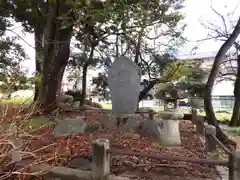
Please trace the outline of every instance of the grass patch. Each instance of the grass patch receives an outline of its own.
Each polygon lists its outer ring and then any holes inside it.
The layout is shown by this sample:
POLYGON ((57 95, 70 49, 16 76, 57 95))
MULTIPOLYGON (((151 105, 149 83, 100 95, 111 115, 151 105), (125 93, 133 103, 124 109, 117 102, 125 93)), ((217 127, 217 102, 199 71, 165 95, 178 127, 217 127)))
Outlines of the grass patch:
MULTIPOLYGON (((36 118, 24 120, 22 125, 21 126, 22 129, 26 130, 30 129, 32 130, 36 130, 42 127, 43 126, 51 125, 53 122, 47 118, 43 117, 40 117, 36 118)), ((8 130, 9 127, 10 129, 10 123, 8 123, 0 125, 0 131, 8 130)))
POLYGON ((97 131, 99 128, 99 124, 95 123, 91 123, 93 124, 87 124, 86 128, 85 128, 84 132, 89 133, 91 133, 97 131))
POLYGON ((112 104, 110 103, 103 103, 105 104, 101 104, 103 109, 112 109, 112 104))
MULTIPOLYGON (((216 116, 218 120, 223 121, 227 120, 228 121, 232 120, 231 119, 232 113, 231 111, 221 111, 217 110, 215 113, 216 116)), ((180 111, 183 113, 187 114, 191 113, 191 109, 189 108, 180 108, 180 111)), ((110 103, 105 104, 107 103, 103 104, 101 104, 104 110, 105 109, 112 109, 112 104, 110 103)), ((157 112, 165 110, 164 109, 164 107, 162 106, 158 106, 160 107, 152 107, 152 109, 153 109, 157 112)), ((201 115, 205 116, 205 112, 198 112, 199 115, 201 115)))
POLYGON ((27 127, 35 130, 36 129, 38 129, 43 126, 51 125, 53 123, 52 121, 45 117, 37 117, 39 118, 35 118, 27 120, 26 121, 26 125, 27 127))
POLYGON ((0 125, 0 132, 7 130, 9 128, 9 124, 4 124, 0 125))
POLYGON ((16 98, 6 99, 0 100, 0 104, 30 104, 32 101, 32 97, 23 97, 25 98, 21 97, 23 98, 16 98))
MULTIPOLYGON (((110 103, 104 103, 106 104, 101 104, 103 108, 103 109, 107 109, 111 110, 112 108, 112 104, 110 103)), ((164 106, 159 106, 157 107, 153 107, 151 108, 158 112, 161 111, 165 110, 164 109, 164 106)), ((190 112, 189 109, 179 109, 184 113, 189 113, 190 112)))
MULTIPOLYGON (((216 111, 215 114, 217 119, 221 121, 230 121, 232 116, 232 112, 222 112, 216 111)), ((205 112, 199 112, 199 115, 205 116, 205 112)))

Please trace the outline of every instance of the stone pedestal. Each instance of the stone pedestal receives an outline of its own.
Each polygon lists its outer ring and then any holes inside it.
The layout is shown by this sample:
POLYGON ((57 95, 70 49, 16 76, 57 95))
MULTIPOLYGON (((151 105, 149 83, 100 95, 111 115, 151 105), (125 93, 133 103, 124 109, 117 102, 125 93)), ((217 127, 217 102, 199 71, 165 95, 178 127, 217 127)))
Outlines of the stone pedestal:
POLYGON ((181 120, 184 116, 182 112, 181 112, 177 109, 167 109, 163 111, 160 111, 156 117, 156 119, 160 119, 167 120, 171 119, 172 120, 181 120))
POLYGON ((137 128, 138 128, 139 124, 143 121, 142 117, 138 114, 105 114, 103 119, 100 121, 101 125, 102 128, 107 129, 113 129, 117 130, 121 132, 124 132, 135 133, 137 128))
POLYGON ((184 115, 176 110, 168 110, 163 112, 162 113, 161 111, 157 117, 159 120, 160 118, 162 119, 161 138, 162 144, 168 146, 179 146, 181 145, 181 141, 179 128, 179 124, 180 120, 183 116, 184 115))
POLYGON ((102 180, 107 179, 107 177, 110 173, 110 154, 106 152, 109 148, 110 147, 109 140, 105 139, 96 139, 92 144, 92 151, 93 156, 92 163, 92 175, 93 179, 97 179, 102 180))
POLYGON ((179 120, 163 120, 163 126, 161 131, 162 135, 161 134, 162 142, 163 144, 169 146, 180 146, 181 144, 180 134, 179 129, 179 120))

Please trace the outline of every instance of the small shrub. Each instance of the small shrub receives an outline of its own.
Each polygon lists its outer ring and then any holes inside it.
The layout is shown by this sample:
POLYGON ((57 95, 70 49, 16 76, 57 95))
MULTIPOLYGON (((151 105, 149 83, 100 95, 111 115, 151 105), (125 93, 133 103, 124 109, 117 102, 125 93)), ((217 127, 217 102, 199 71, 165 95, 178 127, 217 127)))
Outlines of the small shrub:
POLYGON ((88 124, 85 129, 84 132, 89 133, 97 131, 100 127, 99 124, 95 123, 91 123, 93 124, 88 124))
POLYGON ((101 109, 103 109, 102 105, 98 103, 94 102, 93 101, 91 106, 94 107, 101 109))
POLYGON ((67 95, 69 95, 73 96, 75 102, 76 101, 80 101, 80 100, 82 96, 81 91, 77 91, 69 90, 68 91, 64 93, 67 95))
POLYGON ((84 105, 87 105, 92 106, 92 101, 88 99, 85 99, 84 101, 84 105))

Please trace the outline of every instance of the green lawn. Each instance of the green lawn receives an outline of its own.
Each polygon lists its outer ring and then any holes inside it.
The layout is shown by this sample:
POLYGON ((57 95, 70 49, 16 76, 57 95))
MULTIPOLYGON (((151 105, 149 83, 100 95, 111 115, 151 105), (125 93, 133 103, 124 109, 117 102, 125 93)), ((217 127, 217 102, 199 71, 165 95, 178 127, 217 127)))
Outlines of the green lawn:
MULTIPOLYGON (((112 109, 112 104, 110 103, 106 103, 108 104, 101 104, 104 110, 105 109, 112 109)), ((160 107, 154 107, 153 109, 158 112, 158 111, 162 111, 163 110, 163 106, 158 106, 160 107)))
POLYGON ((19 98, 5 99, 0 100, 0 104, 30 104, 32 101, 32 97, 26 97, 22 98, 19 98))
POLYGON ((48 119, 49 118, 41 117, 37 117, 39 118, 30 119, 26 121, 26 126, 28 126, 28 128, 34 129, 38 129, 43 126, 49 125, 53 123, 54 122, 48 119))
POLYGON ((101 104, 104 110, 105 109, 112 109, 112 104, 108 103, 110 104, 101 104))
MULTIPOLYGON (((30 130, 28 129, 35 130, 40 128, 40 127, 52 124, 53 122, 47 118, 43 117, 39 117, 35 118, 26 120, 25 119, 21 127, 21 129, 30 130)), ((9 123, 5 124, 0 125, 0 131, 7 130, 10 128, 11 128, 9 123)))
MULTIPOLYGON (((227 112, 216 111, 215 113, 217 118, 217 119, 222 120, 229 120, 231 119, 232 113, 231 111, 227 112)), ((104 109, 112 109, 112 104, 108 103, 109 104, 101 104, 104 109)), ((153 109, 158 112, 161 111, 163 111, 163 106, 158 106, 160 107, 154 107, 153 109)), ((185 109, 183 108, 180 110, 184 113, 191 113, 190 110, 191 109, 185 109)), ((199 115, 205 115, 205 112, 198 112, 199 115)))
MULTIPOLYGON (((232 112, 227 113, 223 112, 215 112, 215 114, 218 120, 226 120, 230 121, 231 120, 232 112)), ((205 112, 201 113, 198 114, 202 115, 205 115, 205 112)))
MULTIPOLYGON (((32 101, 32 97, 26 98, 26 97, 24 98, 14 98, 7 100, 0 100, 0 104, 30 104, 32 101)), ((231 111, 227 112, 215 111, 216 115, 219 120, 229 120, 231 119, 231 115, 232 115, 231 111)), ((104 109, 112 109, 112 104, 110 103, 103 103, 105 104, 101 104, 104 109)), ((152 108, 154 109, 158 112, 163 110, 163 106, 158 106, 160 107, 156 107, 152 108)), ((183 113, 190 113, 189 109, 181 109, 183 113)), ((205 115, 205 113, 203 112, 199 112, 200 115, 205 115)))

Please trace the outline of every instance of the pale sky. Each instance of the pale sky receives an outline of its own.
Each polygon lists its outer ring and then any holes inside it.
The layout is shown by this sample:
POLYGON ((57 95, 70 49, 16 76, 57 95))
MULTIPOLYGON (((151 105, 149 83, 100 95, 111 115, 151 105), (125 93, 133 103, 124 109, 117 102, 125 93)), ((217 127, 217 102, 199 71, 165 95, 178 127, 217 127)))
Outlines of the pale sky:
POLYGON ((215 55, 222 43, 214 41, 215 40, 204 41, 200 43, 196 43, 196 40, 200 40, 206 38, 208 34, 208 30, 203 27, 202 23, 206 24, 208 22, 212 22, 222 28, 222 22, 220 18, 216 15, 210 7, 211 5, 217 11, 227 17, 227 13, 235 12, 233 16, 230 16, 229 20, 236 20, 240 15, 240 0, 187 0, 185 4, 186 4, 184 11, 186 15, 185 22, 188 25, 183 35, 188 38, 192 43, 189 42, 185 44, 184 48, 181 48, 179 55, 184 56, 185 54, 190 56, 193 47, 199 44, 199 48, 196 52, 197 55, 202 56, 215 55))
MULTIPOLYGON (((215 22, 213 23, 221 25, 221 21, 219 17, 216 16, 210 8, 211 4, 213 8, 222 14, 227 15, 227 13, 232 13, 235 9, 235 15, 230 19, 236 21, 240 14, 240 0, 186 0, 185 5, 183 12, 185 13, 186 17, 184 21, 187 25, 184 35, 189 41, 179 50, 178 57, 193 57, 192 51, 193 47, 198 46, 198 48, 195 52, 195 56, 214 56, 221 45, 221 42, 217 42, 213 40, 209 41, 205 41, 200 43, 196 43, 196 40, 200 40, 207 37, 208 31, 200 24, 209 22, 207 21, 215 22)), ((19 27, 19 24, 16 24, 16 28, 14 30, 17 34, 21 36, 26 42, 20 40, 25 50, 29 57, 29 61, 27 59, 23 66, 29 70, 29 75, 34 73, 35 68, 34 57, 35 59, 34 44, 34 38, 32 34, 27 33, 24 35, 21 31, 21 27, 19 27)), ((232 92, 232 87, 225 91, 232 92)), ((8 34, 14 35, 14 34, 8 31, 8 34)))

